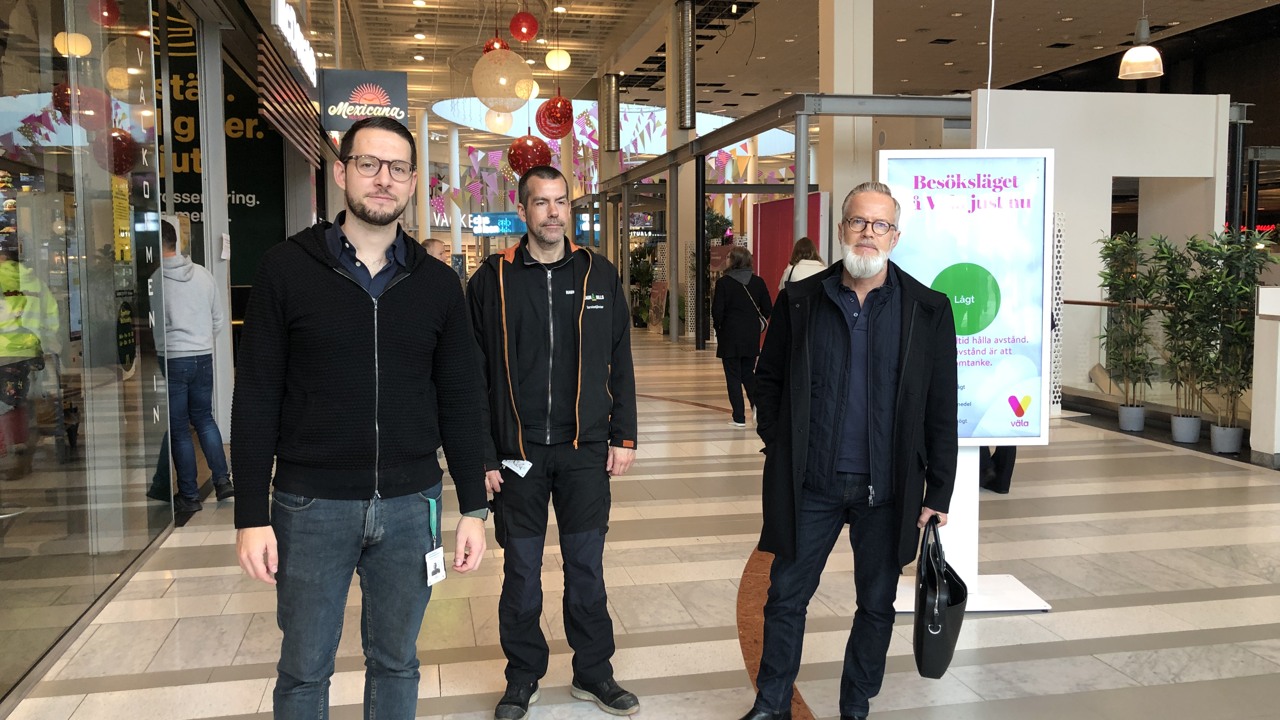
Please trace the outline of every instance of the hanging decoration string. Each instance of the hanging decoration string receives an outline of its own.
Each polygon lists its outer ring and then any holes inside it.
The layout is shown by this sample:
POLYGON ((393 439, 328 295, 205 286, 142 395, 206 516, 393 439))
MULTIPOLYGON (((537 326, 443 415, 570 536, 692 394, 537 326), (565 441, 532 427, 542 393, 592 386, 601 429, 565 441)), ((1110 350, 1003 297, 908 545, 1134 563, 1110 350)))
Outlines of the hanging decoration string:
POLYGON ((992 0, 991 5, 988 44, 988 69, 986 87, 985 110, 984 114, 985 122, 982 149, 987 149, 991 122, 990 107, 992 87, 994 44, 994 26, 996 6, 996 1, 992 0))

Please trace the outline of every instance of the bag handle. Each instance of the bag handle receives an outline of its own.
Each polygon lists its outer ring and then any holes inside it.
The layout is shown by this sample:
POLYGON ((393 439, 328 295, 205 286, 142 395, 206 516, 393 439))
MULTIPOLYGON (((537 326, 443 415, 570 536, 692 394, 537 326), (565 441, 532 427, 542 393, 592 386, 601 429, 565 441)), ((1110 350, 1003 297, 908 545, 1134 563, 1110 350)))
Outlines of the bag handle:
POLYGON ((760 310, 758 305, 751 294, 747 285, 743 284, 742 286, 754 308, 759 318, 762 322, 767 324, 768 320, 763 315, 760 310))
POLYGON ((938 516, 934 513, 927 522, 922 537, 921 562, 927 553, 932 561, 932 570, 934 577, 934 587, 939 589, 935 595, 932 611, 932 618, 926 628, 930 634, 937 635, 942 632, 941 615, 941 606, 943 602, 943 588, 945 588, 945 557, 938 530, 939 526, 938 516))

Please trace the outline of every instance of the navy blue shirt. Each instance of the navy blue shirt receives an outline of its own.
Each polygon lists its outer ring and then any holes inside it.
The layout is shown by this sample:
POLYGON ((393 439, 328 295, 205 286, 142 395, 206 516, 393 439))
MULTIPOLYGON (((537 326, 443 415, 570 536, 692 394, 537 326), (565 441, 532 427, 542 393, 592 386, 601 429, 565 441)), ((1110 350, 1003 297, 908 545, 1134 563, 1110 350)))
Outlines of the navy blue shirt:
POLYGON ((325 235, 326 243, 331 254, 337 259, 348 275, 357 281, 372 297, 377 298, 388 286, 393 278, 406 268, 406 248, 407 236, 401 227, 397 226, 396 238, 386 251, 387 262, 376 274, 371 276, 365 264, 358 259, 355 247, 348 240, 342 230, 342 225, 346 217, 346 210, 339 213, 334 224, 329 227, 325 235))
POLYGON ((865 305, 860 303, 856 293, 841 282, 844 273, 833 275, 822 282, 827 295, 842 310, 849 332, 849 357, 843 420, 838 453, 835 468, 837 472, 869 474, 871 467, 869 432, 871 419, 869 402, 872 377, 870 365, 871 317, 879 312, 892 297, 896 288, 892 271, 887 276, 884 284, 868 292, 865 305))

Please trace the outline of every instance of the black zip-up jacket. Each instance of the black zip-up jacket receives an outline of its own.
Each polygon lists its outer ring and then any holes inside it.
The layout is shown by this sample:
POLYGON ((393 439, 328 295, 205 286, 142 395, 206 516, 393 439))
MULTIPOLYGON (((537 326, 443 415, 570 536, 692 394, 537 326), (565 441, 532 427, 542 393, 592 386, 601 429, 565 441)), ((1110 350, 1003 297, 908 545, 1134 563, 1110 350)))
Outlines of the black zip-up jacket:
MULTIPOLYGON (((629 304, 615 268, 605 259, 565 239, 573 274, 573 317, 576 321, 575 333, 564 335, 575 339, 576 381, 573 442, 608 441, 610 445, 635 449, 637 434, 635 386, 629 334, 630 326, 629 304)), ((497 470, 502 459, 525 458, 524 444, 535 440, 525 436, 525 425, 538 425, 521 415, 527 410, 516 401, 526 392, 519 386, 520 368, 531 360, 522 357, 519 336, 526 328, 511 327, 529 307, 514 308, 513 303, 527 303, 531 293, 548 291, 542 265, 525 265, 516 254, 529 243, 527 234, 518 245, 491 256, 473 273, 467 291, 474 331, 482 354, 488 399, 486 409, 490 445, 486 448, 485 468, 497 470)))
POLYGON ((428 489, 443 478, 435 453, 443 442, 462 513, 484 508, 482 420, 474 409, 480 379, 465 301, 454 273, 444 264, 431 261, 417 241, 406 242, 406 266, 376 300, 346 272, 325 245, 325 221, 268 250, 256 274, 239 345, 231 427, 232 457, 237 483, 236 528, 269 525, 273 460, 275 488, 307 497, 350 500, 400 496, 428 489))

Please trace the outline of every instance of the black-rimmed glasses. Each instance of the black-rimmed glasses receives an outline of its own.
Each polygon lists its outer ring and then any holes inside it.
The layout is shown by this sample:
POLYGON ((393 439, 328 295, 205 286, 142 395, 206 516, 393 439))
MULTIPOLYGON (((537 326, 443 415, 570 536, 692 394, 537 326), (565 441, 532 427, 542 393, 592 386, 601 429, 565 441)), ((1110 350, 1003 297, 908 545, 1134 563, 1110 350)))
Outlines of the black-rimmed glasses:
POLYGON ((394 180, 398 182, 406 182, 410 180, 416 168, 415 164, 407 161, 399 160, 384 160, 372 155, 353 155, 343 158, 344 162, 351 162, 361 176, 372 178, 378 175, 384 165, 388 167, 390 176, 394 180))
POLYGON ((870 221, 861 217, 854 217, 852 218, 843 218, 842 223, 848 228, 855 232, 862 232, 869 225, 875 235, 882 236, 891 230, 895 229, 896 225, 882 220, 870 221))

